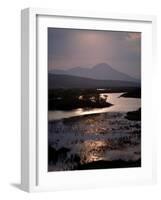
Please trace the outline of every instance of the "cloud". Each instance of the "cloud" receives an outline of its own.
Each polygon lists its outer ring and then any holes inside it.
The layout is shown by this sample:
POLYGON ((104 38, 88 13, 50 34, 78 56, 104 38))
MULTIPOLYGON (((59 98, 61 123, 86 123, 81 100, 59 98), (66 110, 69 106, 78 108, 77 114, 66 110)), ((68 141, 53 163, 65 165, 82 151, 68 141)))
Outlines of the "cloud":
POLYGON ((134 33, 130 32, 132 33, 128 33, 128 39, 135 40, 140 40, 141 38, 141 33, 137 33, 133 32, 134 33))

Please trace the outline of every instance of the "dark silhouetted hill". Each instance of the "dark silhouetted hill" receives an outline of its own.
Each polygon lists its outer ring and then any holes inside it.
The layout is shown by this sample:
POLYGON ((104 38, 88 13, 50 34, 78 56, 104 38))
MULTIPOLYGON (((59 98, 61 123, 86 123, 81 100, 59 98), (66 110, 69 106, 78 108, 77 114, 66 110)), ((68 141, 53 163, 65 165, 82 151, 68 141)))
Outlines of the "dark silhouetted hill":
POLYGON ((67 75, 53 74, 49 73, 48 76, 48 83, 49 89, 62 88, 66 89, 71 88, 106 88, 123 87, 139 87, 140 85, 140 84, 133 82, 124 81, 114 80, 99 80, 87 78, 80 77, 67 75))
POLYGON ((116 70, 106 63, 100 63, 91 68, 89 68, 77 67, 66 70, 62 70, 56 69, 52 70, 51 73, 56 74, 69 75, 81 77, 94 79, 101 80, 117 80, 133 82, 140 82, 140 81, 124 73, 120 72, 116 70))

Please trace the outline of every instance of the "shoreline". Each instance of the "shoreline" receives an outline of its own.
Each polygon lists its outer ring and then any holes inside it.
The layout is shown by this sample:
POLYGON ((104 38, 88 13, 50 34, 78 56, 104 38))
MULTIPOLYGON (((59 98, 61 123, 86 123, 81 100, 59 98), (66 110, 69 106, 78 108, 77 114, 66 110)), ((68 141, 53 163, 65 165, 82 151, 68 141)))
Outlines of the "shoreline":
MULTIPOLYGON (((68 171, 85 170, 96 170, 107 169, 111 169, 128 168, 132 168, 141 167, 141 159, 136 160, 132 161, 127 161, 119 159, 119 160, 108 161, 104 160, 96 161, 88 163, 82 164, 78 164, 78 166, 76 166, 72 169, 67 169, 64 171, 68 171)), ((49 165, 48 168, 48 172, 61 171, 63 170, 53 170, 53 169, 52 165, 49 165)))
POLYGON ((98 169, 105 169, 122 168, 126 168, 141 167, 141 159, 139 159, 135 161, 127 161, 123 160, 119 159, 121 160, 107 161, 103 160, 91 162, 89 163, 77 165, 79 166, 75 168, 77 169, 75 170, 81 170, 98 169))
POLYGON ((108 115, 115 114, 123 114, 127 115, 124 117, 129 120, 140 121, 141 119, 140 114, 141 116, 141 108, 138 109, 133 111, 127 112, 118 112, 114 111, 106 112, 99 113, 83 114, 81 115, 68 117, 60 119, 48 120, 48 123, 56 122, 61 121, 65 122, 67 121, 81 119, 87 117, 87 118, 92 115, 93 117, 96 116, 106 115, 110 114, 108 115))

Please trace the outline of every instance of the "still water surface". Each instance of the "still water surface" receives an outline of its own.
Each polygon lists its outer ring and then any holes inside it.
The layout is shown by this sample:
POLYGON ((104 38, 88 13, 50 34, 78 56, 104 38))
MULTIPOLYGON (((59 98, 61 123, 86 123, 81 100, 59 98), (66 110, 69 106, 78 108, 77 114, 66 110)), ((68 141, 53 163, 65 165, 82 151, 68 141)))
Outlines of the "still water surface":
POLYGON ((102 98, 106 98, 106 101, 114 105, 111 105, 113 106, 103 108, 87 109, 89 110, 80 108, 69 111, 63 111, 59 110, 55 111, 49 111, 48 114, 48 119, 49 121, 54 120, 58 120, 63 118, 67 118, 71 117, 84 115, 91 114, 101 113, 110 112, 127 112, 136 110, 140 108, 141 106, 141 99, 139 98, 129 98, 119 97, 124 93, 102 93, 100 95, 102 98))

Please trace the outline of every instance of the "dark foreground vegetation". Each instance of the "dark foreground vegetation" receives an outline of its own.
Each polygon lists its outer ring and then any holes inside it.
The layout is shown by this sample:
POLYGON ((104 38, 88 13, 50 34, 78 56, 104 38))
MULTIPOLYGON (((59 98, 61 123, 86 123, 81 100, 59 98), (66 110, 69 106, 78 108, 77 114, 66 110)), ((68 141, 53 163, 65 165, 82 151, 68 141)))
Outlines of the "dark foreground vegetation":
POLYGON ((66 159, 67 155, 67 154, 70 150, 69 148, 63 147, 57 150, 53 147, 49 145, 48 150, 48 163, 51 164, 49 163, 55 164, 58 160, 59 159, 66 159))
POLYGON ((141 119, 141 108, 140 108, 136 111, 128 112, 126 116, 127 119, 129 120, 140 121, 141 119))
MULTIPOLYGON (((70 149, 63 147, 57 150, 54 148, 50 146, 49 145, 48 152, 48 160, 49 166, 55 165, 58 161, 59 160, 66 160, 65 162, 68 163, 74 163, 72 170, 79 170, 98 169, 103 169, 118 168, 122 168, 137 167, 141 167, 141 159, 140 159, 133 161, 127 161, 119 159, 117 160, 109 161, 103 160, 95 161, 87 163, 81 163, 81 159, 79 155, 77 154, 71 154, 71 156, 67 159, 67 154, 70 150, 70 149)), ((49 171, 52 171, 52 168, 49 168, 49 171)))
POLYGON ((106 161, 102 160, 84 164, 81 165, 81 164, 76 167, 75 169, 77 170, 81 170, 96 169, 103 169, 118 168, 122 168, 137 167, 141 167, 141 161, 140 159, 136 161, 126 161, 122 160, 106 161))
POLYGON ((101 98, 99 94, 102 93, 109 93, 126 92, 120 97, 131 97, 140 98, 141 96, 141 92, 140 88, 136 88, 126 87, 127 88, 121 87, 110 88, 98 89, 97 88, 93 89, 50 89, 48 92, 48 110, 70 110, 80 108, 88 109, 89 108, 99 108, 108 107, 112 105, 106 101, 106 99, 101 98))
POLYGON ((121 95, 120 97, 134 98, 141 98, 141 88, 135 88, 137 89, 133 89, 121 95))
POLYGON ((49 100, 48 102, 49 110, 70 110, 78 108, 99 108, 108 107, 112 105, 113 104, 107 103, 105 99, 101 98, 99 94, 101 93, 101 92, 95 89, 57 89, 53 90, 49 90, 49 100))

